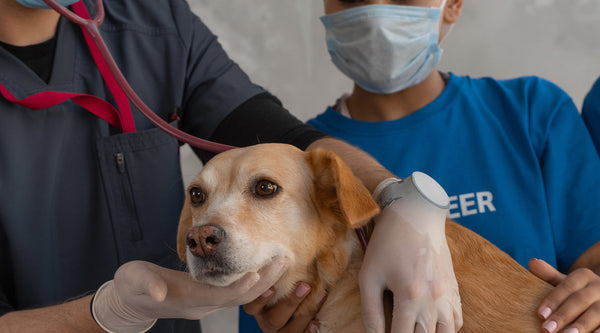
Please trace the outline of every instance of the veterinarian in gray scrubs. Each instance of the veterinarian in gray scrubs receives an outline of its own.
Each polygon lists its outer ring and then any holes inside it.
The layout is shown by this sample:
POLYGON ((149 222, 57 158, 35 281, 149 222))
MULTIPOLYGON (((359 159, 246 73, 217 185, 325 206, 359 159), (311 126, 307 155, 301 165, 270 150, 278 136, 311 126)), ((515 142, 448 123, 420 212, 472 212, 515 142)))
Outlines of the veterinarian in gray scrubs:
MULTIPOLYGON (((155 323, 155 318, 177 318, 198 319, 210 312, 248 302, 267 290, 285 266, 285 260, 279 260, 259 271, 261 279, 254 273, 228 288, 218 289, 191 281, 187 274, 176 270, 181 267, 175 249, 177 223, 184 195, 178 155, 179 143, 153 126, 136 109, 132 110, 136 131, 123 131, 80 106, 119 106, 120 112, 127 108, 105 85, 79 28, 48 8, 39 0, 0 0, 0 240, 0 332, 102 332, 101 324, 109 331, 140 332, 150 328, 154 332, 192 332, 201 330, 197 321, 161 320, 155 323), (90 310, 93 292, 102 286, 92 306, 99 323, 95 322, 90 310), (66 96, 64 92, 75 93, 64 102, 51 104, 50 99, 66 96)), ((363 152, 304 125, 284 109, 276 98, 252 83, 237 65, 227 57, 214 36, 190 10, 184 0, 105 0, 106 17, 100 30, 124 74, 145 103, 165 120, 180 119, 181 129, 194 135, 237 146, 268 142, 290 143, 302 149, 320 147, 332 149, 343 158, 372 192, 381 181, 394 176, 363 152)), ((413 270, 386 260, 372 271, 390 273, 372 285, 374 289, 387 286, 400 296, 404 289, 394 276, 398 269, 413 270)), ((368 250, 381 259, 390 253, 411 253, 403 244, 384 244, 368 250)), ((455 280, 433 276, 440 291, 457 294, 455 280)), ((390 234, 398 221, 380 219, 377 229, 390 234)), ((440 310, 433 305, 418 313, 435 321, 440 310)), ((301 318, 292 324, 304 329, 312 318, 301 318)), ((451 268, 449 258, 440 258, 435 264, 451 268)), ((93 17, 93 0, 84 0, 93 17)), ((458 304, 447 304, 451 312, 461 308, 458 304)), ((211 154, 197 151, 205 161, 211 154)), ((291 303, 298 304, 302 299, 291 296, 291 303)), ((61 0, 64 5, 74 4, 73 0, 61 0)))

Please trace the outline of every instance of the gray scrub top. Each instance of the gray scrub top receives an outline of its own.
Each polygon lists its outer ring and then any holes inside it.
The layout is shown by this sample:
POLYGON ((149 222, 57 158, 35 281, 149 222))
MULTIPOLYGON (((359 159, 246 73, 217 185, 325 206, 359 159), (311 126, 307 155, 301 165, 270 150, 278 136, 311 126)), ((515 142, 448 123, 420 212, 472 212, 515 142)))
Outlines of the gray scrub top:
MULTIPOLYGON (((176 232, 179 215, 184 196, 180 170, 177 141, 158 130, 132 106, 137 132, 124 134, 71 101, 43 110, 29 110, 0 98, 0 315, 10 311, 55 304, 96 289, 104 282, 112 278, 116 269, 125 262, 138 259, 150 261, 169 268, 184 268, 176 254, 176 232)), ((166 120, 176 107, 181 110, 183 126, 196 136, 209 138, 219 123, 240 104, 265 90, 253 84, 235 63, 228 58, 215 37, 191 11, 184 0, 104 0, 106 15, 101 32, 119 66, 133 88, 149 107, 166 120)), ((51 80, 48 85, 14 56, 0 47, 0 82, 19 99, 41 91, 63 91, 92 94, 116 105, 93 62, 79 27, 61 18, 51 80)), ((184 332, 199 331, 198 322, 174 321, 159 321, 152 332, 184 332)), ((93 12, 93 1, 86 1, 87 9, 93 12)))

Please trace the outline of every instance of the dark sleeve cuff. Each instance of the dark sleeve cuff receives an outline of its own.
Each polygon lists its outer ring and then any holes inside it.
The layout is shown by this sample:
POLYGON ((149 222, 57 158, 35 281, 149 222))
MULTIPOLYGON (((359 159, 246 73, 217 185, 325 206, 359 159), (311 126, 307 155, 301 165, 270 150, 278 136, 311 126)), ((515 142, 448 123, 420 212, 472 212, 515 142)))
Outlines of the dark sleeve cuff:
MULTIPOLYGON (((303 150, 317 140, 328 135, 299 120, 283 107, 276 97, 268 93, 262 93, 251 98, 232 111, 219 125, 209 140, 238 147, 248 146, 261 143, 284 143, 293 145, 303 150)), ((194 149, 204 163, 216 154, 194 149)))

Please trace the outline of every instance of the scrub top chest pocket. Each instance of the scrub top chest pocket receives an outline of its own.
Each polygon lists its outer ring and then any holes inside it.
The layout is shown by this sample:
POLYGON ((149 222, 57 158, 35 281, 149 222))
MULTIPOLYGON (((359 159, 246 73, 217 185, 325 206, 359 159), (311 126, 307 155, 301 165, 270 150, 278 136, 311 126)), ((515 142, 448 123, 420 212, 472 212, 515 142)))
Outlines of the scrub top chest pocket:
POLYGON ((154 129, 110 136, 99 139, 97 145, 100 169, 118 254, 120 263, 132 260, 147 260, 172 268, 178 261, 174 250, 178 220, 184 197, 184 192, 180 166, 178 141, 155 127, 154 129))

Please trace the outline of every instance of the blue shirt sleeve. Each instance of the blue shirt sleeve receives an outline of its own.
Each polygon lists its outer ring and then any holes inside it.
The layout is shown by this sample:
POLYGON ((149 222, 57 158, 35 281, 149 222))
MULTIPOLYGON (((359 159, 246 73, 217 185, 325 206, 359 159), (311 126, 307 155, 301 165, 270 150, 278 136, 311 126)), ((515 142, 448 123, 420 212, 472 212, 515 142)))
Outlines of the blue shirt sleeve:
POLYGON ((597 151, 600 152, 600 79, 599 77, 587 95, 584 100, 582 111, 582 116, 587 128, 589 131, 592 138, 597 151))
POLYGON ((532 111, 532 124, 534 141, 540 142, 540 163, 550 215, 557 255, 558 269, 565 273, 580 255, 600 240, 600 221, 597 205, 600 200, 600 178, 598 174, 600 167, 600 158, 596 152, 592 141, 575 105, 566 93, 553 85, 548 85, 534 96, 531 95, 532 103, 538 103, 538 112, 532 111), (546 124, 541 128, 538 124, 546 124))
POLYGON ((262 331, 258 325, 256 319, 252 316, 246 313, 240 305, 239 310, 239 333, 261 333, 262 331))

